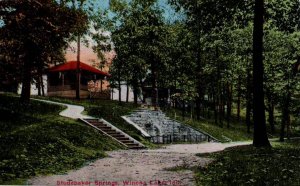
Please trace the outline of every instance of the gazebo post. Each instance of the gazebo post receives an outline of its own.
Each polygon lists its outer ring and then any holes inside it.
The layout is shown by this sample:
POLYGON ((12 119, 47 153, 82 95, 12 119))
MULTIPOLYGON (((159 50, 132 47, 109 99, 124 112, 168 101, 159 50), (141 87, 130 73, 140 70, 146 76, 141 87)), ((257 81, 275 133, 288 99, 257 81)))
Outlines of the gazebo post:
POLYGON ((101 78, 100 81, 101 85, 100 83, 100 91, 102 94, 103 88, 103 80, 102 79, 104 78, 101 78))
POLYGON ((64 80, 65 82, 64 73, 63 71, 62 74, 62 91, 64 91, 64 87, 65 83, 64 80))
POLYGON ((80 67, 80 34, 78 34, 77 43, 77 58, 76 73, 77 82, 75 83, 77 84, 76 89, 76 99, 79 100, 80 100, 80 92, 81 86, 80 88, 81 84, 81 80, 80 67))

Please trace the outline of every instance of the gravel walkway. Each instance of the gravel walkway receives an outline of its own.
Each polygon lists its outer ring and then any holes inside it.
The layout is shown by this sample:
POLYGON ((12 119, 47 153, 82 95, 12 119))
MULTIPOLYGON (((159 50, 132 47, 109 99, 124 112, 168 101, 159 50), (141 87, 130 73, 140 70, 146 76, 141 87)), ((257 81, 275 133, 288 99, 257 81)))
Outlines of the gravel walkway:
POLYGON ((32 100, 34 100, 48 103, 53 104, 55 104, 64 106, 68 107, 66 109, 59 113, 59 115, 73 119, 86 118, 86 119, 93 118, 93 117, 82 114, 83 110, 84 112, 84 107, 82 106, 68 104, 62 103, 52 101, 37 99, 33 99, 32 97, 32 100))
POLYGON ((194 174, 191 170, 169 171, 168 169, 178 166, 191 167, 208 165, 207 164, 213 160, 206 158, 201 158, 194 155, 197 153, 204 153, 220 151, 227 147, 250 144, 250 142, 242 142, 238 143, 230 143, 226 144, 216 143, 190 144, 171 145, 160 149, 150 150, 127 150, 107 152, 109 157, 97 160, 77 170, 71 171, 64 175, 43 176, 34 178, 28 181, 28 184, 39 185, 136 185, 140 186, 145 185, 195 185, 194 174))

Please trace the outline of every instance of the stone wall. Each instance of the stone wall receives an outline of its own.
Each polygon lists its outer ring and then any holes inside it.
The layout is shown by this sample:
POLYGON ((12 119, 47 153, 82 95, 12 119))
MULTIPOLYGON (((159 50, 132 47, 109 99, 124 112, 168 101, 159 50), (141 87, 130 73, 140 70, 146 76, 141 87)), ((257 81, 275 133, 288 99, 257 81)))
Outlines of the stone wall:
POLYGON ((171 119, 165 115, 162 111, 158 111, 145 109, 140 109, 125 117, 148 133, 151 138, 151 142, 156 143, 161 143, 184 142, 191 142, 191 143, 207 141, 216 141, 216 139, 205 133, 183 124, 177 121, 171 119))

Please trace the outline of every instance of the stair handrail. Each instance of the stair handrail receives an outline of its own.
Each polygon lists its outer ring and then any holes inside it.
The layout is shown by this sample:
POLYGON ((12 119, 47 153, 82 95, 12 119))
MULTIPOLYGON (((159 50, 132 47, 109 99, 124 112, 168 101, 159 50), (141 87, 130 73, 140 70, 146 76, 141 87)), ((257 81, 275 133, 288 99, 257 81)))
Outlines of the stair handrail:
POLYGON ((126 122, 132 125, 138 130, 140 131, 142 136, 146 138, 151 138, 151 134, 150 136, 145 130, 140 127, 129 118, 130 117, 125 116, 121 116, 126 122))
POLYGON ((141 146, 141 147, 145 147, 145 145, 140 142, 129 135, 118 128, 110 123, 110 122, 107 121, 102 118, 100 119, 99 120, 99 121, 104 123, 110 126, 110 127, 118 132, 119 132, 127 137, 135 143, 141 146))

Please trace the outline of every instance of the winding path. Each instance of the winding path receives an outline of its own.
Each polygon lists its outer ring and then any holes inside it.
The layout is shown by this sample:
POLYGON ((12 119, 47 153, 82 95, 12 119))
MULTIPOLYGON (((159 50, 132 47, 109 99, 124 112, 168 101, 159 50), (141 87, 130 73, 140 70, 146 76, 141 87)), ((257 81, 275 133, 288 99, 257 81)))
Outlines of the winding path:
POLYGON ((64 106, 68 107, 67 108, 61 112, 60 111, 59 115, 73 119, 78 119, 83 118, 87 119, 91 119, 94 117, 82 114, 83 110, 84 112, 84 107, 82 106, 68 104, 62 103, 51 101, 39 99, 36 99, 32 98, 32 100, 34 100, 48 103, 53 104, 64 106))
MULTIPOLYGON (((156 186, 161 185, 183 185, 190 186, 195 185, 194 174, 189 168, 194 167, 205 166, 212 161, 212 159, 195 156, 198 153, 209 153, 223 150, 228 147, 251 144, 248 142, 236 142, 234 143, 213 143, 191 144, 185 144, 169 145, 159 149, 149 150, 120 150, 107 152, 108 157, 94 161, 77 170, 73 170, 65 174, 60 175, 42 176, 36 177, 28 180, 28 184, 39 185, 114 185, 133 185, 137 186, 148 185, 156 186), (170 171, 169 169, 180 166, 187 168, 179 171, 170 171)), ((40 101, 67 106, 67 109, 61 112, 59 115, 75 119, 82 118, 89 118, 91 117, 81 114, 85 107, 60 103, 50 101, 38 100, 40 101)))

